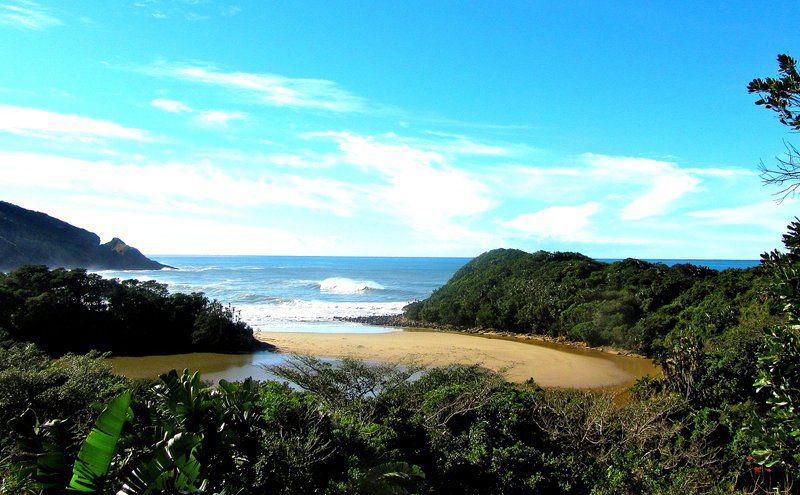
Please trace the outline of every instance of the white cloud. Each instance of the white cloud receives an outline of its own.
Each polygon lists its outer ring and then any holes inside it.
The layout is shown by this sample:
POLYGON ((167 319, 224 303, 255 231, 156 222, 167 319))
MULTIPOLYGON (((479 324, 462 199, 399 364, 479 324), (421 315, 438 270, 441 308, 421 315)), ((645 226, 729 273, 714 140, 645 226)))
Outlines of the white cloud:
POLYGON ((592 240, 587 230, 590 225, 590 217, 600 211, 600 205, 594 201, 574 206, 561 206, 549 207, 533 213, 522 214, 505 223, 506 226, 523 234, 540 238, 550 238, 570 242, 587 242, 592 240))
MULTIPOLYGON (((323 169, 332 167, 338 163, 338 157, 334 154, 317 152, 307 149, 302 149, 289 153, 250 153, 235 149, 222 148, 201 151, 193 155, 199 158, 205 158, 217 160, 231 161, 250 164, 276 165, 282 167, 301 169, 323 169)), ((275 143, 265 143, 270 145, 275 143)))
POLYGON ((77 194, 102 195, 146 203, 170 201, 175 205, 182 203, 203 207, 244 208, 266 205, 284 205, 316 210, 324 210, 343 217, 352 213, 354 205, 352 193, 346 185, 334 180, 306 178, 283 174, 257 178, 239 177, 215 167, 206 161, 190 164, 179 163, 157 164, 116 164, 100 161, 88 161, 59 156, 30 153, 0 152, 0 172, 5 188, 27 187, 39 190, 57 190, 77 194))
POLYGON ((434 131, 424 131, 425 134, 439 138, 444 138, 432 141, 428 141, 417 139, 405 139, 404 142, 430 150, 453 155, 478 155, 499 157, 508 155, 510 150, 505 147, 496 145, 478 142, 464 135, 434 131))
POLYGON ((220 71, 212 68, 197 66, 158 64, 145 71, 154 75, 171 77, 187 81, 217 86, 254 95, 260 103, 284 107, 301 107, 325 110, 333 112, 356 112, 365 110, 365 101, 338 86, 335 82, 323 79, 293 78, 276 74, 220 71))
POLYGON ((788 224, 794 218, 792 206, 798 201, 788 199, 779 205, 772 201, 758 203, 735 207, 701 210, 689 212, 687 216, 715 225, 750 226, 759 226, 777 233, 783 232, 788 224))
POLYGON ((688 192, 696 190, 699 180, 684 173, 669 173, 654 177, 652 187, 648 192, 634 200, 622 210, 622 220, 638 220, 666 213, 670 210, 672 204, 688 192))
POLYGON ((89 202, 64 204, 58 201, 45 198, 31 201, 16 201, 21 206, 55 215, 60 219, 95 232, 105 241, 117 236, 151 256, 161 254, 267 255, 314 255, 336 252, 339 240, 331 236, 308 232, 296 233, 264 225, 254 225, 231 219, 220 220, 166 209, 161 211, 121 209, 112 204, 98 207, 89 202))
POLYGON ((294 168, 328 168, 335 165, 338 161, 336 157, 330 154, 318 153, 308 150, 302 150, 297 153, 278 153, 270 155, 265 155, 265 159, 276 165, 294 168))
POLYGON ((645 193, 640 195, 623 208, 621 214, 622 220, 639 220, 667 213, 672 209, 674 203, 686 194, 697 190, 700 180, 686 171, 681 169, 674 163, 661 161, 645 158, 612 156, 587 153, 581 156, 585 162, 591 166, 593 175, 609 180, 643 185, 649 189, 645 193))
POLYGON ((142 141, 148 140, 148 133, 143 130, 125 127, 110 121, 94 119, 76 115, 56 113, 43 110, 7 105, 0 105, 0 132, 6 132, 18 135, 44 138, 71 139, 85 141, 95 141, 99 138, 106 138, 142 141))
POLYGON ((153 99, 150 104, 154 107, 170 113, 188 113, 195 114, 194 120, 199 123, 205 125, 214 125, 223 126, 232 120, 243 120, 247 118, 247 114, 243 112, 237 111, 209 110, 198 110, 182 102, 176 100, 160 99, 153 99))
POLYGON ((10 3, 6 3, 0 4, 0 25, 11 26, 19 29, 38 30, 42 30, 54 26, 61 25, 62 21, 51 14, 49 10, 32 1, 20 0, 10 3))
POLYGON ((154 107, 170 113, 176 113, 193 112, 194 110, 189 106, 180 101, 164 99, 155 99, 151 101, 151 105, 154 107))
POLYGON ((401 144, 384 142, 374 137, 332 132, 315 134, 316 136, 334 139, 338 144, 342 162, 354 165, 366 172, 377 173, 382 182, 366 186, 367 195, 374 207, 395 217, 419 231, 440 239, 475 239, 485 237, 482 233, 472 231, 459 223, 468 218, 485 212, 496 204, 489 197, 489 188, 466 172, 452 166, 442 154, 401 144))
POLYGON ((688 168, 684 169, 686 172, 694 175, 721 178, 750 177, 757 175, 754 171, 742 168, 726 168, 710 167, 708 168, 688 168))
POLYGON ((238 15, 242 10, 242 8, 236 5, 231 6, 225 7, 220 10, 220 14, 224 17, 232 17, 238 15))
POLYGON ((215 125, 225 125, 232 120, 243 120, 248 117, 245 113, 237 111, 225 111, 211 110, 209 111, 202 111, 197 115, 196 120, 202 124, 215 125))

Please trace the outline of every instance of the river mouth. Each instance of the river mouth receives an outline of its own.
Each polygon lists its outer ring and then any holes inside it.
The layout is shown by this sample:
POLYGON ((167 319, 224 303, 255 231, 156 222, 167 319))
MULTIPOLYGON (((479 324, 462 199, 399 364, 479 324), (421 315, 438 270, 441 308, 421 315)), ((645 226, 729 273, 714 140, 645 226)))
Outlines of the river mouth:
POLYGON ((202 379, 216 384, 222 379, 229 381, 242 381, 250 377, 259 380, 277 380, 278 378, 267 371, 262 367, 281 364, 287 361, 288 355, 267 351, 259 351, 254 353, 238 354, 206 353, 193 353, 162 355, 128 356, 113 357, 108 359, 114 373, 133 379, 141 379, 156 378, 161 374, 174 369, 178 370, 187 369, 200 372, 202 379))
POLYGON ((155 377, 172 369, 188 369, 200 372, 204 379, 215 383, 222 379, 229 381, 240 381, 250 377, 259 380, 279 380, 263 367, 283 364, 294 355, 309 355, 325 359, 353 358, 371 362, 412 363, 428 366, 441 366, 451 364, 478 364, 493 370, 504 372, 509 381, 521 383, 531 379, 543 387, 588 389, 621 388, 628 387, 641 377, 658 375, 660 369, 650 360, 640 357, 617 355, 591 349, 577 349, 568 345, 504 338, 488 338, 477 335, 418 330, 397 330, 383 333, 322 333, 278 331, 256 333, 257 338, 276 345, 279 352, 262 351, 246 354, 190 353, 186 354, 114 357, 109 359, 114 372, 133 379, 155 377))

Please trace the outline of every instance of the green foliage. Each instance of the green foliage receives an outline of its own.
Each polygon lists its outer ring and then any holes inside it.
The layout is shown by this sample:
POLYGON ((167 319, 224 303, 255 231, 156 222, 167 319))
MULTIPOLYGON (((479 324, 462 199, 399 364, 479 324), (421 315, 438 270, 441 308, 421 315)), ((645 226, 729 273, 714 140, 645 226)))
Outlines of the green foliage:
POLYGON ((41 423, 34 411, 29 409, 23 414, 8 422, 10 436, 16 439, 16 451, 13 455, 11 467, 17 478, 22 481, 21 486, 17 487, 20 492, 25 491, 22 487, 30 486, 44 493, 58 492, 65 487, 72 473, 68 461, 68 452, 70 448, 72 434, 65 420, 53 420, 41 423))
POLYGON ((82 430, 88 429, 97 414, 91 407, 96 401, 104 402, 120 393, 127 383, 126 379, 113 374, 107 362, 96 353, 79 356, 68 354, 54 361, 32 344, 15 344, 7 348, 0 347, 0 432, 5 432, 4 426, 12 419, 22 414, 29 408, 35 410, 40 417, 67 417, 82 430))
POLYGON ((763 256, 764 263, 770 267, 774 276, 773 289, 787 316, 787 324, 774 327, 767 338, 766 345, 758 360, 756 387, 765 405, 766 411, 752 417, 751 431, 757 436, 757 447, 752 454, 763 467, 771 469, 781 469, 789 479, 800 479, 800 222, 796 221, 789 226, 789 231, 784 237, 785 253, 774 251, 763 256))
POLYGON ((86 352, 92 349, 130 355, 173 353, 196 351, 232 352, 251 350, 262 346, 253 336, 253 330, 242 321, 234 310, 216 301, 209 301, 202 293, 182 294, 169 294, 166 285, 148 281, 106 279, 81 269, 69 270, 61 269, 49 270, 43 266, 25 266, 4 275, 0 273, 0 326, 11 340, 35 343, 51 355, 59 355, 69 352, 86 352))
POLYGON ((796 66, 796 61, 788 55, 782 53, 778 58, 780 76, 776 78, 759 78, 750 82, 747 89, 751 93, 759 93, 762 97, 755 103, 776 112, 781 123, 795 130, 800 130, 800 78, 796 66))
POLYGON ((410 465, 404 462, 391 462, 378 465, 363 471, 358 470, 351 475, 351 481, 336 489, 348 494, 367 495, 406 495, 412 493, 419 483, 425 476, 419 467, 410 465))
POLYGON ((117 446, 128 412, 131 400, 130 392, 126 391, 110 401, 100 414, 94 426, 81 447, 74 465, 72 478, 67 491, 79 493, 98 493, 107 474, 117 446))
MULTIPOLYGON (((733 437, 737 425, 752 411, 749 400, 717 407, 704 406, 705 396, 697 392, 688 400, 652 379, 624 401, 607 392, 543 390, 533 384, 513 385, 494 372, 475 366, 451 366, 418 371, 412 378, 401 370, 353 362, 338 369, 313 359, 300 359, 286 368, 310 385, 327 384, 316 392, 299 390, 274 382, 222 383, 208 388, 197 373, 171 371, 154 383, 137 384, 128 414, 116 414, 115 424, 127 420, 116 442, 108 435, 103 452, 115 451, 109 463, 97 463, 87 478, 98 480, 104 475, 103 490, 132 495, 171 493, 233 493, 408 494, 641 493, 648 494, 729 492, 734 489, 753 490, 759 482, 746 476, 750 468, 743 460, 750 446, 745 435, 733 437)), ((25 434, 13 433, 9 452, 16 453, 15 464, 2 469, 5 487, 18 493, 64 494, 72 460, 86 451, 71 420, 40 422, 30 410, 10 423, 25 434)), ((705 347, 703 359, 728 359, 728 353, 743 337, 705 347)), ((97 426, 110 431, 101 413, 97 426)), ((123 411, 112 403, 106 410, 123 411)), ((723 365, 719 369, 740 369, 723 365)))
MULTIPOLYGON (((755 103, 775 112, 780 122, 792 131, 800 131, 800 77, 798 73, 796 60, 788 55, 782 54, 778 56, 779 76, 774 78, 755 79, 749 83, 748 88, 749 93, 758 93, 761 98, 755 103)), ((780 189, 776 194, 780 201, 795 194, 800 186, 800 151, 792 143, 784 142, 786 151, 784 156, 778 157, 774 166, 767 166, 762 163, 760 167, 762 180, 766 185, 777 185, 780 189)))
POLYGON ((147 495, 165 493, 191 493, 199 491, 204 484, 198 482, 201 466, 195 454, 202 441, 202 436, 198 434, 186 433, 178 433, 173 436, 167 438, 156 444, 155 453, 149 462, 141 463, 127 476, 124 484, 117 494, 124 495, 147 495))
POLYGON ((499 249, 484 253, 457 272, 446 285, 437 290, 427 299, 413 303, 406 308, 406 316, 413 320, 459 327, 481 327, 517 333, 542 334, 587 342, 591 345, 614 345, 651 355, 662 354, 680 334, 688 330, 702 334, 702 339, 721 334, 740 326, 755 312, 768 318, 778 310, 768 303, 765 271, 760 268, 744 270, 731 269, 720 272, 691 265, 668 266, 630 259, 614 263, 601 263, 579 254, 538 252, 531 254, 516 250, 499 249))

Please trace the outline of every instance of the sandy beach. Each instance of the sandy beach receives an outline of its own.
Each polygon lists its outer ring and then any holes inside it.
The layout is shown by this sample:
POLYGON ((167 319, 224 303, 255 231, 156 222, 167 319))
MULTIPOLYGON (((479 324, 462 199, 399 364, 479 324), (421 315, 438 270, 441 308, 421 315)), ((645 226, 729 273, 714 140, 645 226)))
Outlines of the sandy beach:
POLYGON ((649 360, 635 357, 613 355, 591 350, 578 350, 552 344, 491 338, 453 333, 414 330, 374 334, 326 333, 256 332, 256 337, 277 346, 280 352, 331 358, 347 357, 378 362, 414 362, 432 366, 452 364, 478 364, 494 370, 506 370, 506 376, 510 381, 523 382, 532 377, 538 384, 546 387, 595 388, 628 385, 641 376, 655 372, 656 368, 649 360))

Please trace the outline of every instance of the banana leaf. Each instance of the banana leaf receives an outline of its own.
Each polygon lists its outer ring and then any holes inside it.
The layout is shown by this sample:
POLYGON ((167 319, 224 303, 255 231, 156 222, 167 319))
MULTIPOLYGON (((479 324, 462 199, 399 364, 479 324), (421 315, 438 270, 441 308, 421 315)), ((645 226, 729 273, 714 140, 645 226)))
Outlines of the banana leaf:
POLYGON ((116 450, 116 446, 127 418, 131 399, 130 391, 126 391, 110 401, 98 418, 93 428, 82 445, 73 468, 72 478, 67 488, 68 493, 96 493, 100 491, 102 482, 108 471, 116 450))
POLYGON ((200 464, 195 455, 197 449, 202 441, 202 435, 190 433, 179 433, 160 442, 159 446, 151 460, 136 467, 127 478, 117 495, 148 495, 166 492, 193 493, 204 490, 204 482, 198 483, 200 472, 200 464))

